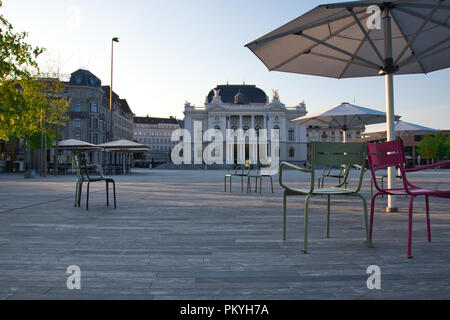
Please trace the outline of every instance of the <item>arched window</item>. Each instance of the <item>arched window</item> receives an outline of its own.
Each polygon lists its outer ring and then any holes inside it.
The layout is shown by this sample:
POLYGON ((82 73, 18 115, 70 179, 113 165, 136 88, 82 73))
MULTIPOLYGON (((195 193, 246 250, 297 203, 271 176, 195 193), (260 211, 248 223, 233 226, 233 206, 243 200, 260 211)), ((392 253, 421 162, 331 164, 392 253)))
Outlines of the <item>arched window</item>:
POLYGON ((290 158, 294 158, 295 156, 295 151, 293 147, 292 146, 289 150, 289 156, 290 158))
POLYGON ((219 125, 215 125, 214 129, 219 130, 221 129, 219 125))
POLYGON ((249 128, 249 126, 244 126, 243 129, 245 131, 247 131, 249 128))
POLYGON ((232 126, 231 129, 233 129, 235 132, 237 130, 237 126, 232 126))

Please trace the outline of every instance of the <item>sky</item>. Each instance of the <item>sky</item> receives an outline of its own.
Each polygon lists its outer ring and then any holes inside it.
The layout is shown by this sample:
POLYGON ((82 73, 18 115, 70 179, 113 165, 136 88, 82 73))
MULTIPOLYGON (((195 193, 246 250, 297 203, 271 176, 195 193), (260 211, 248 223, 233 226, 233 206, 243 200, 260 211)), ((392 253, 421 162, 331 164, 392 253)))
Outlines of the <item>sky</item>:
MULTIPOLYGON (((126 98, 136 116, 173 117, 182 119, 185 101, 198 106, 203 105, 206 97, 210 90, 220 84, 252 84, 264 90, 270 98, 272 89, 277 89, 281 100, 287 106, 294 106, 305 100, 307 112, 314 113, 346 101, 385 112, 385 78, 377 77, 339 80, 319 77, 278 72, 270 72, 252 52, 243 46, 248 43, 327 1, 282 0, 90 0, 3 0, 2 14, 12 23, 16 31, 28 31, 28 43, 46 48, 46 52, 38 60, 42 72, 59 70, 62 74, 69 74, 80 68, 87 69, 101 79, 104 85, 110 85, 111 37, 120 37, 120 42, 114 44, 114 91, 122 98, 126 98)), ((407 121, 438 129, 450 129, 450 68, 425 75, 402 75, 394 77, 395 113, 407 121)))

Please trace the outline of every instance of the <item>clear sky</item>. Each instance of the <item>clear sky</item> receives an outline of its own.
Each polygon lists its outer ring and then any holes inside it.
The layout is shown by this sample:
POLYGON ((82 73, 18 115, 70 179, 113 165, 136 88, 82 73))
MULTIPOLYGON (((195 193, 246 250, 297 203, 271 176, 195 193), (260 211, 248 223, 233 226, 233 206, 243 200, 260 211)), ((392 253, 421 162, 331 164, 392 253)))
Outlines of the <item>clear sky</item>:
MULTIPOLYGON (((278 89, 281 100, 288 106, 293 106, 305 100, 308 112, 316 112, 344 101, 384 111, 385 107, 385 88, 384 79, 380 77, 338 80, 325 78, 268 71, 264 65, 244 45, 304 13, 319 4, 337 1, 265 0, 118 0, 3 0, 3 13, 18 31, 29 31, 29 42, 46 48, 47 52, 39 61, 42 71, 59 69, 63 73, 70 73, 80 68, 88 69, 101 79, 104 85, 110 84, 110 49, 112 37, 120 37, 120 43, 116 43, 114 48, 114 91, 127 100, 134 114, 166 117, 171 115, 183 118, 184 101, 197 105, 202 105, 208 92, 218 84, 254 84, 263 89, 269 97, 272 89, 278 89)), ((395 113, 402 116, 402 120, 440 129, 450 129, 450 68, 425 75, 407 75, 395 77, 395 113)))

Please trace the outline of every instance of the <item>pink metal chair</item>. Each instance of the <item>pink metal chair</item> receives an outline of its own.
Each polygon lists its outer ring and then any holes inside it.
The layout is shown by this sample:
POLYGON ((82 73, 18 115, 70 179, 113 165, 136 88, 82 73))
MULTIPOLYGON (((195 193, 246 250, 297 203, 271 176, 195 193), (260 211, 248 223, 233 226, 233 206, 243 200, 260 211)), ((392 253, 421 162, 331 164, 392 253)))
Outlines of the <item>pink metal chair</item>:
POLYGON ((372 243, 372 235, 374 211, 374 205, 376 197, 380 195, 391 195, 395 196, 402 195, 410 196, 409 207, 408 240, 407 257, 412 258, 411 250, 412 228, 413 202, 415 197, 425 195, 428 241, 431 242, 430 220, 429 201, 429 197, 450 198, 450 190, 436 190, 426 189, 413 185, 407 180, 406 173, 411 172, 415 172, 440 166, 450 164, 450 161, 445 161, 406 170, 404 166, 406 161, 403 151, 403 144, 401 140, 388 142, 368 144, 367 150, 368 162, 372 175, 372 180, 378 192, 373 195, 371 202, 370 224, 369 231, 370 240, 372 243), (378 186, 375 172, 390 167, 395 167, 400 169, 403 187, 388 189, 383 189, 378 186))

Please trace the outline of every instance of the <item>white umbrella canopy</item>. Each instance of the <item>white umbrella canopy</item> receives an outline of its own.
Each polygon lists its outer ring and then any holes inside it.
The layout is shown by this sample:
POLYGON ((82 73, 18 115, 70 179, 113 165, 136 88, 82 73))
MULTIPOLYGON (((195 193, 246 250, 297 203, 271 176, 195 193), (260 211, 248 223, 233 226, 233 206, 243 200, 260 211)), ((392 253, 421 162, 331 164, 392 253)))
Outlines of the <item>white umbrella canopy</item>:
POLYGON ((99 145, 107 151, 110 152, 117 152, 122 153, 122 169, 124 173, 126 170, 127 154, 138 152, 144 152, 149 151, 149 148, 142 144, 137 143, 133 141, 127 140, 117 140, 110 142, 104 143, 99 145))
MULTIPOLYGON (((344 141, 346 141, 345 131, 357 128, 363 128, 367 125, 385 122, 386 120, 386 113, 376 110, 351 104, 344 101, 343 103, 325 110, 321 112, 315 113, 294 119, 293 122, 300 125, 314 125, 331 128, 339 129, 344 131, 344 141)), ((398 119, 401 117, 397 116, 395 117, 398 119)))
POLYGON ((150 149, 149 148, 142 144, 137 143, 133 141, 127 140, 116 140, 118 141, 114 141, 98 145, 98 146, 103 148, 108 151, 113 151, 132 152, 142 152, 147 151, 150 149))
MULTIPOLYGON (((395 132, 397 136, 412 135, 422 135, 431 134, 439 131, 439 130, 423 126, 400 120, 395 123, 395 132)), ((374 126, 364 132, 363 136, 379 136, 386 135, 386 124, 374 126)))
MULTIPOLYGON (((450 67, 450 0, 366 0, 321 5, 290 22, 246 45, 270 70, 338 78, 348 78, 384 75, 386 84, 387 141, 395 140, 394 125, 394 97, 393 74, 402 74, 426 73, 450 67)), ((395 188, 394 169, 388 168, 388 188, 395 188)), ((396 211, 394 197, 388 196, 388 211, 396 211)))
MULTIPOLYGON (((99 146, 83 141, 75 139, 68 139, 66 140, 58 141, 58 149, 64 150, 79 151, 104 151, 102 150, 104 149, 99 146)), ((56 142, 54 142, 52 147, 56 147, 56 142)))

